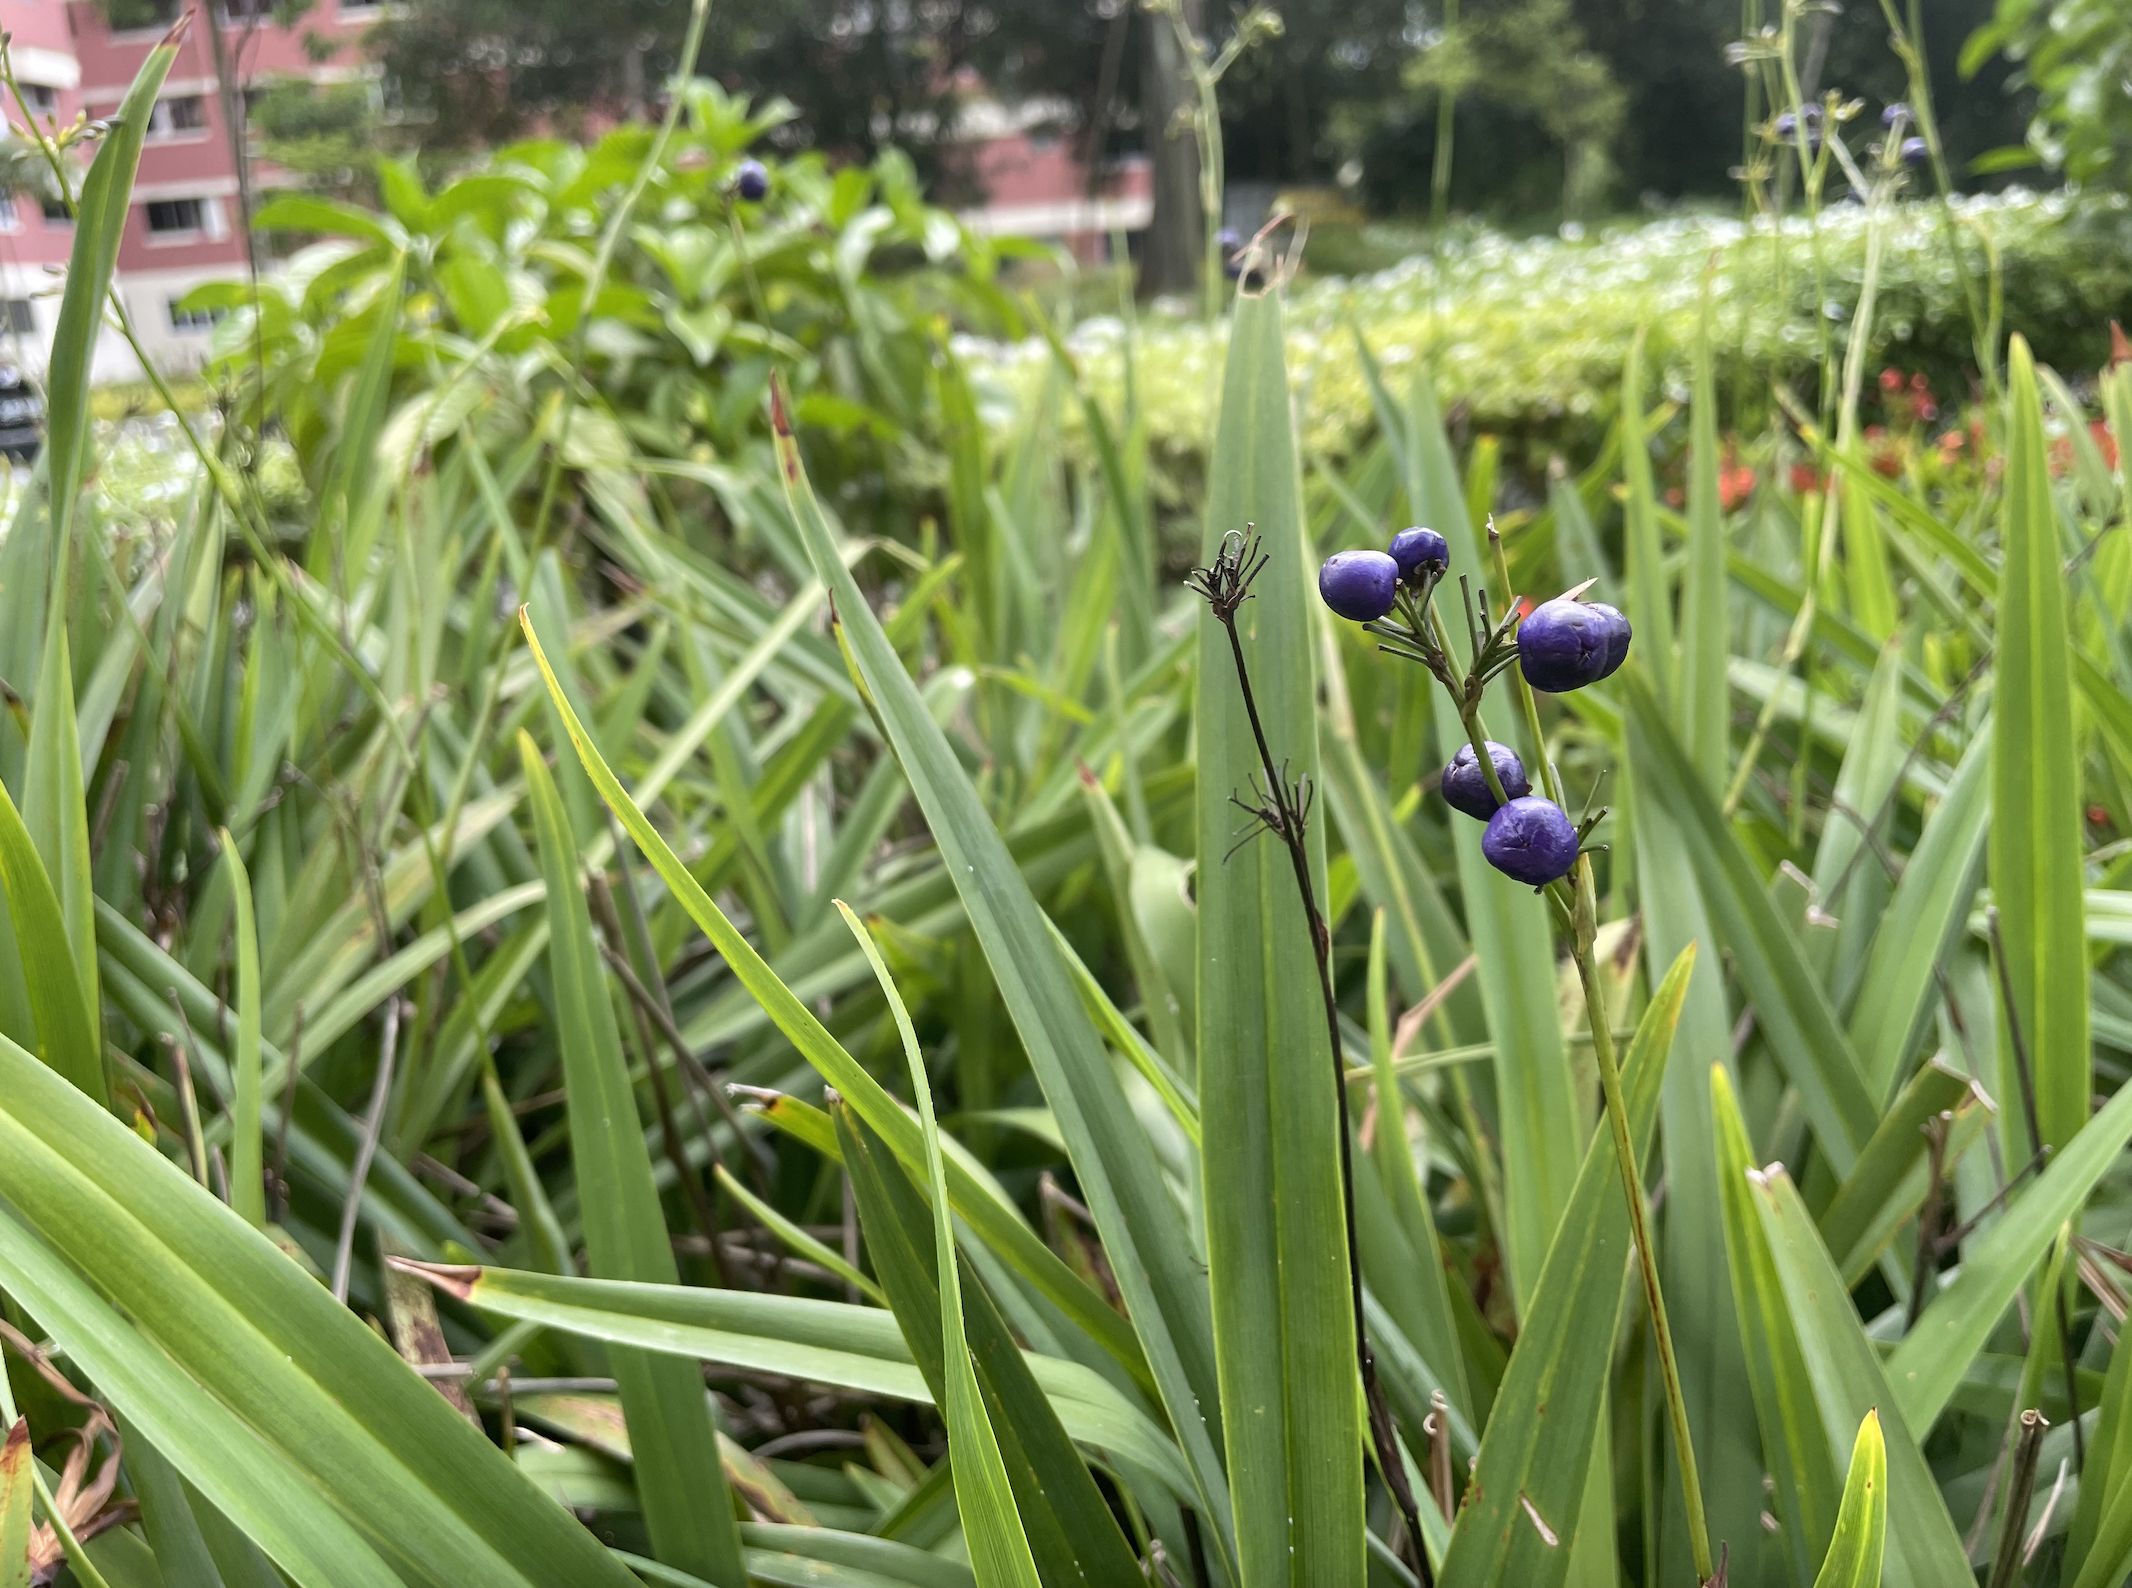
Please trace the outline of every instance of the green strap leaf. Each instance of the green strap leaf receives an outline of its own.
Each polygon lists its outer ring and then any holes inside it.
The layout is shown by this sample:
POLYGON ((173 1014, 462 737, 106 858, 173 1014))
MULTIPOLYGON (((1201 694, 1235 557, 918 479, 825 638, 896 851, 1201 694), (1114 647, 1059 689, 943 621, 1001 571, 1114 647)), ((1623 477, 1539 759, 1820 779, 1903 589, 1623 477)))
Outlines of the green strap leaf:
MULTIPOLYGON (((1550 1248, 1494 1405, 1439 1579, 1444 1588, 1505 1584, 1543 1588, 1565 1582, 1572 1564, 1570 1543, 1583 1505, 1618 1322, 1629 1280, 1630 1221, 1612 1138, 1601 1130, 1584 1152, 1571 1200, 1550 1248)), ((1661 1079, 1696 957, 1685 949, 1657 990, 1629 1046, 1622 1081, 1632 1135, 1642 1158, 1655 1127, 1661 1079)))
POLYGON ((231 1114, 230 1161, 231 1201, 237 1212, 256 1226, 266 1223, 262 1141, 262 1054, 260 964, 250 879, 234 838, 226 828, 220 834, 224 857, 231 874, 235 912, 237 1039, 232 1065, 234 1085, 231 1114))
MULTIPOLYGON (((1197 1007, 1207 1259, 1229 1478, 1234 1493, 1241 1569, 1247 1583, 1357 1581, 1364 1574, 1363 1428, 1356 1385, 1353 1307, 1341 1183, 1337 1078, 1342 1061, 1331 1051, 1312 938, 1289 853, 1272 834, 1236 846, 1237 810, 1230 797, 1266 783, 1257 741, 1241 695, 1229 629, 1203 609, 1198 617, 1197 822, 1199 952, 1197 1007)), ((1315 681, 1304 548, 1279 295, 1240 296, 1234 306, 1200 559, 1211 566, 1231 532, 1254 539, 1266 562, 1235 622, 1262 727, 1283 776, 1318 778, 1315 681)), ((1311 887, 1324 898, 1323 823, 1310 831, 1311 887)))
POLYGON ((1834 1535, 1814 1588, 1880 1588, 1887 1518, 1886 1454, 1877 1411, 1868 1412, 1859 1425, 1834 1535))
MULTIPOLYGON (((861 947, 888 1001, 904 1050, 924 1140, 934 1253, 934 1291, 930 1319, 937 1321, 937 1349, 921 1310, 909 1305, 897 1314, 908 1341, 915 1331, 925 1344, 913 1352, 935 1371, 928 1375, 947 1420, 950 1456, 963 1527, 980 1588, 1036 1588, 1038 1577, 996 1431, 979 1387, 966 1334, 960 1269, 949 1207, 944 1162, 926 1068, 908 1012, 869 932, 841 899, 835 903, 861 947)), ((846 1148, 846 1166, 854 1164, 856 1137, 846 1148)))
MULTIPOLYGON (((2033 358, 2025 341, 2016 335, 2009 346, 2008 433, 2002 524, 2005 551, 1998 592, 1989 871, 2004 947, 2004 974, 2013 996, 2004 1018, 2017 1022, 2032 1065, 2037 1132, 2044 1144, 2061 1150, 2087 1122, 2092 1091, 2088 991, 2089 957, 2084 935, 2080 755, 2073 722, 2067 600, 2033 358)), ((2010 1141, 2024 1158, 2029 1148, 2022 1088, 2012 1070, 2012 1044, 2002 1044, 2007 1069, 1998 1086, 2010 1141)))
MULTIPOLYGON (((578 854, 562 799, 533 740, 521 732, 519 746, 533 813, 550 921, 549 966, 553 982, 579 1204, 589 1262, 596 1277, 676 1286, 678 1275, 581 882, 578 854)), ((655 1552, 660 1559, 720 1583, 741 1581, 743 1566, 709 1412, 695 1365, 671 1356, 622 1350, 609 1353, 632 1440, 637 1483, 655 1552)))

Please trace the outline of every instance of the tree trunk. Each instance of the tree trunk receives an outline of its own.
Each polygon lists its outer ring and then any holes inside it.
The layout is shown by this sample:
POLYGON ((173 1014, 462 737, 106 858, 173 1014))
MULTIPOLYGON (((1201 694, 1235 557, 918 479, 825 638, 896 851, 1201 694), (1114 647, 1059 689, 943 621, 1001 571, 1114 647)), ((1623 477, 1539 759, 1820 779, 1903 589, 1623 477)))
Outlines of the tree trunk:
MULTIPOLYGON (((1152 164, 1153 210, 1143 249, 1139 286, 1141 296, 1195 292, 1200 288, 1206 226, 1199 194, 1199 150, 1187 122, 1180 122, 1179 112, 1196 101, 1180 44, 1169 16, 1143 12, 1147 52, 1142 75, 1143 130, 1152 164)), ((1184 9, 1188 21, 1196 24, 1198 4, 1189 2, 1184 9)))

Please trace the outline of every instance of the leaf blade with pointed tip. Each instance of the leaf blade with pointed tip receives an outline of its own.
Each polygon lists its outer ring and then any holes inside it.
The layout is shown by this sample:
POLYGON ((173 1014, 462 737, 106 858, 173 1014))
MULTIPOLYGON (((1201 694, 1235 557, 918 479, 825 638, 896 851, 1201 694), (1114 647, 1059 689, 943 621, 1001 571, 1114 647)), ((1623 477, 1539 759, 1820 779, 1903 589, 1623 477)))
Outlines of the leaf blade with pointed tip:
MULTIPOLYGON (((660 1205, 585 897, 569 817, 537 747, 523 732, 518 743, 534 818, 550 919, 549 953, 580 1209, 589 1262, 598 1277, 676 1286, 679 1274, 660 1205)), ((716 1581, 738 1581, 743 1566, 713 1429, 697 1370, 683 1359, 618 1350, 609 1355, 630 1430, 638 1487, 656 1555, 664 1561, 716 1581)))
POLYGON ((1861 1422, 1851 1458, 1834 1535, 1813 1588, 1880 1588, 1887 1519, 1885 1448, 1877 1411, 1869 1411, 1861 1422))

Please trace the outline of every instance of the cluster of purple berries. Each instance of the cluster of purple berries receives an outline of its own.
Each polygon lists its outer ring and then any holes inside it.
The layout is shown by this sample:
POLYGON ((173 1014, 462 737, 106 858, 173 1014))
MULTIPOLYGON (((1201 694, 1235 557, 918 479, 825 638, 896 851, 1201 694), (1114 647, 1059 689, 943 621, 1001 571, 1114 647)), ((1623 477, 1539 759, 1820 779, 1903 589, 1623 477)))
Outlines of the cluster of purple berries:
MULTIPOLYGON (((1556 803, 1531 792, 1531 781, 1514 750, 1489 740, 1486 747, 1507 802, 1499 802, 1471 745, 1462 746, 1439 780, 1442 796, 1453 810, 1487 823, 1481 849, 1489 864, 1516 880, 1539 888, 1570 872, 1582 847, 1579 829, 1556 803)), ((1621 666, 1631 645, 1631 627, 1625 616, 1610 605, 1563 596, 1541 603, 1517 625, 1517 664, 1531 688, 1562 694, 1605 679, 1621 666)), ((1338 616, 1367 625, 1392 613, 1403 587, 1425 599, 1449 565, 1445 537, 1428 528, 1410 527, 1394 537, 1387 551, 1357 550, 1338 552, 1323 564, 1319 577, 1320 598, 1338 616)))

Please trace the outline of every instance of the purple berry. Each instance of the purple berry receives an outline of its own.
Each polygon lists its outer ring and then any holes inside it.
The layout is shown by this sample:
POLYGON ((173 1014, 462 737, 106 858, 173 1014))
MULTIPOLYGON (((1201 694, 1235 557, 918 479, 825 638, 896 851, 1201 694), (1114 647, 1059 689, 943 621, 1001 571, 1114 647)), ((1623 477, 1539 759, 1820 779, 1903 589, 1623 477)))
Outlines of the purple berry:
POLYGON ((1490 816, 1482 841, 1482 853, 1489 864, 1513 879, 1539 888, 1567 874, 1575 864, 1580 846, 1575 826, 1560 808, 1545 798, 1529 796, 1512 800, 1490 816))
MULTIPOLYGON (((1479 820, 1488 821, 1499 807, 1471 745, 1467 743, 1461 747, 1442 775, 1440 786, 1444 800, 1455 810, 1479 820)), ((1487 749, 1505 793, 1513 801, 1521 799, 1530 792, 1529 780, 1518 756, 1509 747, 1487 740, 1487 749)))
POLYGON ((1901 158, 1906 163, 1914 164, 1921 163, 1927 158, 1929 151, 1926 140, 1919 137, 1904 139, 1900 149, 1901 158))
POLYGON ((765 198, 769 189, 769 174, 764 166, 758 161, 750 159, 742 162, 736 170, 734 180, 735 190, 739 198, 749 203, 759 202, 765 198))
POLYGON ((1628 648, 1627 621, 1611 608, 1586 604, 1562 596, 1541 604, 1520 623, 1517 639, 1520 667, 1527 682, 1536 689, 1552 693, 1572 692, 1604 677, 1617 665, 1616 647, 1624 657, 1628 648))
POLYGON ((1774 121, 1772 130, 1779 139, 1785 141, 1791 140, 1797 129, 1797 119, 1794 113, 1788 111, 1778 115, 1774 121))
POLYGON ((1444 537, 1432 529, 1416 526, 1401 530, 1390 542, 1389 554, 1398 566, 1402 578, 1411 583, 1419 583, 1424 565, 1434 564, 1439 573, 1448 567, 1449 551, 1444 537))
POLYGON ((1892 102, 1885 107, 1881 118, 1884 126, 1891 130, 1901 123, 1911 119, 1911 109, 1905 102, 1892 102))
POLYGON ((1617 609, 1607 604, 1594 602, 1588 604, 1591 611, 1598 614, 1605 620, 1608 630, 1608 649, 1605 667, 1598 676, 1600 680, 1610 677, 1624 662, 1629 651, 1632 635, 1629 619, 1617 609))
POLYGON ((1355 622, 1368 622, 1384 617, 1394 606, 1399 572, 1397 563, 1386 553, 1373 550, 1347 550, 1335 554, 1322 565, 1318 582, 1322 600, 1337 615, 1355 622))

